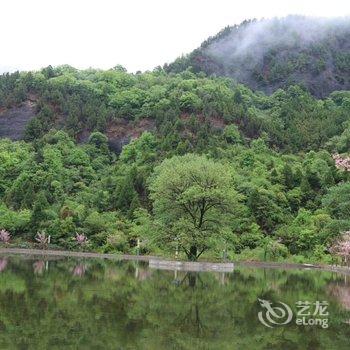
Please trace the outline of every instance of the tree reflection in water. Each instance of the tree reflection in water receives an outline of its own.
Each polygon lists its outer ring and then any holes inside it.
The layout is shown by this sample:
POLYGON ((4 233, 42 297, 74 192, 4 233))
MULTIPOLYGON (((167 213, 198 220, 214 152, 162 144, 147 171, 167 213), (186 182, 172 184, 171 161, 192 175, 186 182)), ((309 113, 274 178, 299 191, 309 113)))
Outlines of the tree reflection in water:
POLYGON ((86 265, 82 264, 79 264, 74 267, 72 272, 73 276, 79 277, 83 277, 85 275, 86 269, 86 265))
POLYGON ((34 274, 39 274, 39 275, 43 274, 45 267, 45 261, 41 260, 34 262, 33 266, 34 274))
POLYGON ((8 263, 8 259, 6 258, 0 258, 0 272, 3 272, 6 268, 8 263))
POLYGON ((48 269, 46 261, 15 258, 0 258, 0 325, 0 348, 47 349, 77 348, 82 349, 252 349, 347 349, 350 329, 343 321, 349 319, 348 298, 349 283, 343 276, 328 272, 297 270, 279 270, 238 268, 232 273, 203 273, 151 270, 143 262, 118 262, 98 260, 85 260, 65 259, 50 261, 48 269), (330 329, 297 326, 292 323, 286 326, 269 329, 259 323, 257 315, 260 310, 258 298, 274 301, 282 301, 290 305, 295 313, 295 302, 301 300, 325 300, 329 301, 330 329))

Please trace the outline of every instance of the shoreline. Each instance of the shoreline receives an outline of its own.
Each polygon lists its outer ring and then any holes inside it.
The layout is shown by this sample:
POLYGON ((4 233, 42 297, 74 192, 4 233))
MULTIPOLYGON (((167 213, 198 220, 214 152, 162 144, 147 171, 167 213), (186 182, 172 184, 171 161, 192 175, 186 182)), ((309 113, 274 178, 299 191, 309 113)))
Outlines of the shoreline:
POLYGON ((200 271, 213 271, 228 272, 233 271, 234 266, 238 266, 256 268, 285 269, 323 270, 324 271, 341 273, 350 275, 350 267, 331 265, 322 265, 274 262, 250 261, 242 261, 214 262, 202 261, 194 262, 177 260, 156 256, 121 254, 99 253, 59 250, 53 250, 21 248, 0 248, 0 255, 23 255, 37 257, 50 257, 54 258, 60 257, 105 259, 119 261, 135 261, 148 262, 151 268, 156 268, 165 269, 161 267, 166 266, 166 269, 200 271))

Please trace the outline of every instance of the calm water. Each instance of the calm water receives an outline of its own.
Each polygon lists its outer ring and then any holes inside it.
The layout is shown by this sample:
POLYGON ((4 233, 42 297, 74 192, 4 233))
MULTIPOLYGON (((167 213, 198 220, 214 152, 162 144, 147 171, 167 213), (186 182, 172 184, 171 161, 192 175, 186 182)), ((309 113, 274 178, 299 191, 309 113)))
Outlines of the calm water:
MULTIPOLYGON (((188 273, 147 269, 147 265, 142 263, 65 259, 45 261, 18 257, 8 258, 0 257, 0 349, 185 349, 313 349, 350 349, 350 278, 334 273, 314 271, 258 269, 237 267, 233 273, 188 273), (296 306, 298 301, 325 301, 329 304, 320 311, 328 321, 328 329, 319 325, 296 325, 296 319, 301 308, 296 306), (259 311, 268 325, 267 312, 260 304, 258 299, 273 301, 272 307, 281 306, 280 301, 290 307, 293 317, 288 324, 268 328, 258 320, 259 311)), ((315 312, 316 305, 310 305, 309 312, 315 312)), ((284 319, 272 319, 281 323, 284 319)))

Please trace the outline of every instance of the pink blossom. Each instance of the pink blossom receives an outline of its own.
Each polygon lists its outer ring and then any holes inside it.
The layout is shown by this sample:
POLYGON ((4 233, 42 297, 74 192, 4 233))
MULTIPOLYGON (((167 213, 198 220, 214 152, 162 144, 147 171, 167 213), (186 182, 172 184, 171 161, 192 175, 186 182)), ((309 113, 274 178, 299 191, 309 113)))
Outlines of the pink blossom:
POLYGON ((343 261, 347 264, 349 260, 350 256, 350 231, 345 231, 339 240, 335 242, 335 244, 330 248, 331 253, 332 253, 341 257, 343 261))
POLYGON ((82 245, 86 243, 88 242, 86 241, 88 241, 86 236, 83 234, 79 234, 77 233, 75 238, 77 243, 80 245, 82 245))
POLYGON ((343 157, 338 154, 334 154, 332 157, 335 162, 335 166, 339 169, 345 171, 350 171, 350 157, 343 157))
POLYGON ((11 236, 9 232, 3 229, 4 230, 0 230, 0 242, 5 243, 5 244, 9 243, 9 242, 11 238, 11 236))

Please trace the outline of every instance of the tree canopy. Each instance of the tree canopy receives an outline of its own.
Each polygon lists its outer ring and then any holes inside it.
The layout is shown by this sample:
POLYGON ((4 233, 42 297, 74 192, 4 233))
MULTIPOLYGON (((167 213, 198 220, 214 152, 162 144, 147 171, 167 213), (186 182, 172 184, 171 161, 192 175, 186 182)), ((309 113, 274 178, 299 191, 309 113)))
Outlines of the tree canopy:
POLYGON ((169 240, 176 243, 183 249, 190 260, 195 260, 217 240, 220 239, 220 233, 229 227, 232 217, 238 214, 234 212, 240 197, 233 187, 232 173, 229 167, 208 159, 204 156, 189 154, 181 157, 177 156, 166 160, 159 166, 155 168, 155 173, 150 187, 151 193, 150 197, 153 202, 155 217, 160 220, 164 234, 161 238, 169 240))

